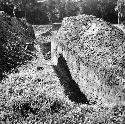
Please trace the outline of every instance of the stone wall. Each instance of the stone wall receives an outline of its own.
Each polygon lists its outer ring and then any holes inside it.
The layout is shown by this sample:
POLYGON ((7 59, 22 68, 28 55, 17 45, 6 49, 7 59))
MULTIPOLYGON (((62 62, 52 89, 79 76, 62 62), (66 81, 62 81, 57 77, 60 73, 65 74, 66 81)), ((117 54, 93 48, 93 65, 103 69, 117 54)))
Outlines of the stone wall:
POLYGON ((90 15, 91 16, 85 15, 78 15, 80 16, 68 17, 64 18, 61 27, 53 39, 53 41, 56 45, 55 53, 58 58, 59 54, 62 54, 66 61, 71 73, 72 77, 78 84, 82 92, 85 93, 90 100, 95 101, 99 104, 105 103, 103 104, 108 105, 109 105, 117 103, 123 103, 125 100, 125 84, 124 86, 125 78, 125 35, 121 30, 102 20, 90 15))

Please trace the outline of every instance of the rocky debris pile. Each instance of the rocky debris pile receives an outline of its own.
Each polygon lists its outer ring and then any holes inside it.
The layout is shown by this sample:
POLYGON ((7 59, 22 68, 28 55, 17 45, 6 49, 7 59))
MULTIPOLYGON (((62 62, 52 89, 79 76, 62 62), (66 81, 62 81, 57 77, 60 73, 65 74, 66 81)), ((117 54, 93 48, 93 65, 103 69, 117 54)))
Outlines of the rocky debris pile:
POLYGON ((35 35, 32 26, 26 22, 20 20, 15 17, 10 17, 5 14, 1 14, 0 17, 0 66, 0 76, 2 80, 3 74, 4 72, 8 72, 13 68, 14 68, 18 65, 25 63, 27 60, 31 60, 31 59, 33 56, 33 51, 35 50, 34 45, 35 41, 34 43, 35 35))
MULTIPOLYGON (((63 56, 65 59, 70 70, 72 77, 78 84, 82 92, 86 94, 88 98, 92 101, 96 101, 99 105, 100 104, 104 103, 106 105, 117 103, 125 102, 125 67, 125 35, 122 30, 121 30, 114 26, 102 20, 90 15, 91 16, 85 15, 78 15, 80 16, 67 17, 63 19, 62 25, 58 32, 55 36, 54 41, 59 45, 56 45, 61 47, 63 51, 63 56)), ((60 54, 58 50, 57 52, 59 54, 60 54)))

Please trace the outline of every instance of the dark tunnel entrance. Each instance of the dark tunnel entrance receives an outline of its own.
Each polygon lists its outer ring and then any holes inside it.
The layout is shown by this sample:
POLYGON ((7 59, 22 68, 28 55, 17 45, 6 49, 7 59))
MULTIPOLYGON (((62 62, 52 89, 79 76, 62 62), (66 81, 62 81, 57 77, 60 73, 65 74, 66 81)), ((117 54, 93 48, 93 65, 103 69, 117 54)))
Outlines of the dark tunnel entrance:
POLYGON ((89 104, 89 102, 86 97, 85 94, 83 94, 80 90, 80 88, 79 88, 77 83, 73 80, 68 67, 66 61, 62 55, 60 55, 59 59, 58 57, 58 62, 57 66, 53 66, 55 72, 60 80, 61 84, 64 88, 65 95, 67 95, 70 100, 76 102, 76 103, 89 104))

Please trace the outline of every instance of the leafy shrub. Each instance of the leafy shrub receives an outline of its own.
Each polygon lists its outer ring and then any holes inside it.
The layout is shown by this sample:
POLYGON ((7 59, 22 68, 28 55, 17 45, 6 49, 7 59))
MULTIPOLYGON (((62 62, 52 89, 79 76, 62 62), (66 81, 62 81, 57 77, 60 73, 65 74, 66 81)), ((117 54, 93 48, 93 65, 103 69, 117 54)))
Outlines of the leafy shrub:
POLYGON ((27 23, 22 21, 19 18, 18 20, 14 17, 12 18, 5 15, 0 15, 0 66, 1 64, 0 71, 0 76, 2 79, 4 71, 5 72, 8 72, 17 66, 23 64, 28 60, 31 60, 32 56, 33 58, 34 45, 35 41, 34 43, 35 35, 32 26, 27 23))

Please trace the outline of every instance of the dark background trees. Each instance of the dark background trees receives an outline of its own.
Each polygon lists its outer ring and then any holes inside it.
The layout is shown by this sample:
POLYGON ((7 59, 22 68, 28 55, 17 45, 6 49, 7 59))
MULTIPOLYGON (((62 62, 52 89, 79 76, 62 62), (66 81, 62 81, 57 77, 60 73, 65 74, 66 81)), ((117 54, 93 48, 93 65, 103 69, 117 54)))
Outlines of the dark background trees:
MULTIPOLYGON (((0 9, 6 11, 7 9, 5 8, 9 7, 11 9, 9 12, 5 12, 13 16, 13 14, 10 14, 14 7, 15 5, 15 14, 18 18, 23 17, 25 17, 29 23, 34 24, 47 24, 57 22, 61 22, 62 19, 67 16, 75 16, 81 14, 95 15, 95 16, 99 18, 103 18, 106 21, 113 23, 118 23, 118 11, 116 6, 118 6, 117 1, 121 1, 119 0, 80 0, 78 1, 72 0, 33 0, 0 0, 0 9), (7 7, 5 7, 6 5, 7 7)), ((124 12, 121 12, 123 17, 125 16, 124 12)), ((125 8, 124 5, 125 4, 122 4, 122 8, 125 8)), ((123 1, 125 0, 121 0, 123 1)))

